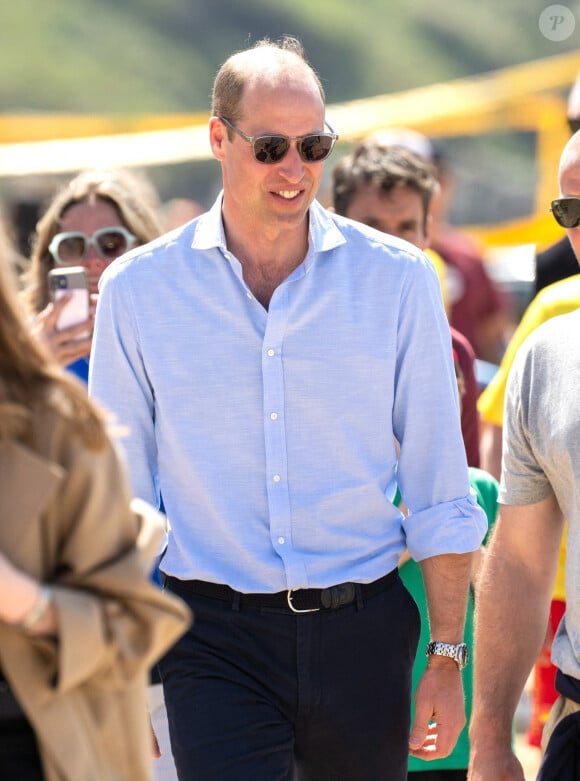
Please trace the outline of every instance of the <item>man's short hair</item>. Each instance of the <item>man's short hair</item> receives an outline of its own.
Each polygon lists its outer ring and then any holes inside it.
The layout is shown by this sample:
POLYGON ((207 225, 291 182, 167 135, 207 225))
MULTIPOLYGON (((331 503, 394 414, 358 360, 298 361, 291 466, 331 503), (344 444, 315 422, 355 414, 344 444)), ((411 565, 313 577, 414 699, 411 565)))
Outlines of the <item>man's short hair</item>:
POLYGON ((234 123, 240 119, 240 105, 244 87, 249 77, 255 74, 260 68, 265 75, 277 68, 281 70, 288 69, 303 68, 310 72, 320 92, 324 104, 325 94, 320 79, 306 58, 302 44, 297 38, 286 35, 275 41, 265 37, 248 49, 242 50, 230 56, 219 69, 214 82, 212 94, 212 115, 224 117, 234 123))
POLYGON ((436 170, 430 162, 408 149, 400 146, 386 146, 373 141, 364 141, 356 147, 352 153, 342 158, 333 170, 332 179, 332 195, 334 208, 337 213, 344 216, 359 187, 363 185, 371 185, 384 194, 389 194, 395 187, 406 186, 417 192, 421 197, 426 219, 432 197, 438 188, 436 170))

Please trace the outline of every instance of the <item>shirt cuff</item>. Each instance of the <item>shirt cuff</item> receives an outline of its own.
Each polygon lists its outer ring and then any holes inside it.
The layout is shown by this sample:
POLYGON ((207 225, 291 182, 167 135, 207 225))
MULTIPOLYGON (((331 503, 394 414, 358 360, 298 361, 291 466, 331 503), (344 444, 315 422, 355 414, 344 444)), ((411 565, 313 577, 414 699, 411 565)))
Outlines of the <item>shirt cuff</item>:
POLYGON ((412 557, 417 561, 437 555, 466 553, 474 551, 481 545, 488 528, 487 517, 477 503, 474 492, 464 497, 439 504, 417 512, 411 512, 403 521, 403 530, 406 536, 406 544, 412 557))

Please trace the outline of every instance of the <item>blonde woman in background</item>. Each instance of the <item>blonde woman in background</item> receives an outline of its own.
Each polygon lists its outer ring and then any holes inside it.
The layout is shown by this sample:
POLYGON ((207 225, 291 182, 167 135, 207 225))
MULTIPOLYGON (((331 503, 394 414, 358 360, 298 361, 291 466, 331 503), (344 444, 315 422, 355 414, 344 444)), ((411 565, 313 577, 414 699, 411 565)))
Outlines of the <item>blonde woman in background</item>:
POLYGON ((34 319, 35 331, 59 365, 67 368, 85 382, 88 378, 88 368, 92 337, 92 329, 100 276, 110 263, 129 249, 146 243, 160 235, 162 231, 158 216, 159 200, 154 188, 144 176, 121 169, 82 171, 56 193, 37 225, 30 262, 25 294, 25 300, 34 319), (84 267, 87 273, 92 303, 89 321, 61 330, 57 329, 57 320, 69 302, 65 299, 53 305, 49 299, 48 272, 54 268, 65 268, 72 265, 84 267))

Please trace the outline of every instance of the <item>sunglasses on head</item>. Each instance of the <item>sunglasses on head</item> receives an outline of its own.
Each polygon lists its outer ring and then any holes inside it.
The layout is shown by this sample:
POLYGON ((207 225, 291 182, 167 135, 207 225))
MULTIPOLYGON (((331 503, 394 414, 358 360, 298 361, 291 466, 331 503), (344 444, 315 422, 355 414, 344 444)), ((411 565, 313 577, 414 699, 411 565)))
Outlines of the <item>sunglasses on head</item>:
POLYGON ((558 224, 567 229, 575 228, 580 225, 580 197, 562 197, 551 202, 551 211, 558 224))
POLYGON ((325 125, 330 129, 331 133, 320 133, 291 137, 280 135, 249 136, 224 117, 217 117, 229 128, 246 141, 251 144, 254 157, 259 163, 272 164, 280 162, 288 152, 292 141, 296 141, 297 149, 302 160, 307 163, 323 162, 331 153, 338 136, 326 121, 325 125))
POLYGON ((90 236, 82 232, 66 232, 55 234, 48 248, 56 264, 61 266, 76 265, 80 261, 85 260, 90 246, 94 247, 99 257, 104 261, 111 262, 132 247, 137 241, 136 237, 122 226, 117 226, 99 229, 90 236))

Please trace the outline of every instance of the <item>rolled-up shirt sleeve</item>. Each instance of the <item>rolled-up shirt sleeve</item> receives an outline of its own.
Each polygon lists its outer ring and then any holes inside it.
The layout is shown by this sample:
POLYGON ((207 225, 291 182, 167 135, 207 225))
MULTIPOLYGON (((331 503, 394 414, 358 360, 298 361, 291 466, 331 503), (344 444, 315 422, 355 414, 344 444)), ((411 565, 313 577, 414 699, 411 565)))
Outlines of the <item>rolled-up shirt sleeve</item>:
POLYGON ((464 497, 411 514, 404 519, 403 526, 406 536, 408 549, 412 557, 417 561, 436 555, 451 553, 460 554, 475 550, 481 543, 487 530, 487 522, 483 513, 477 504, 475 495, 471 493, 464 497))
POLYGON ((393 417, 394 432, 400 447, 398 470, 398 483, 409 514, 403 522, 407 546, 414 559, 421 560, 430 556, 448 553, 464 553, 477 549, 488 530, 486 518, 470 488, 467 461, 461 431, 456 378, 452 358, 450 330, 441 303, 435 274, 428 269, 423 273, 414 273, 403 288, 398 327, 398 352, 393 417))

